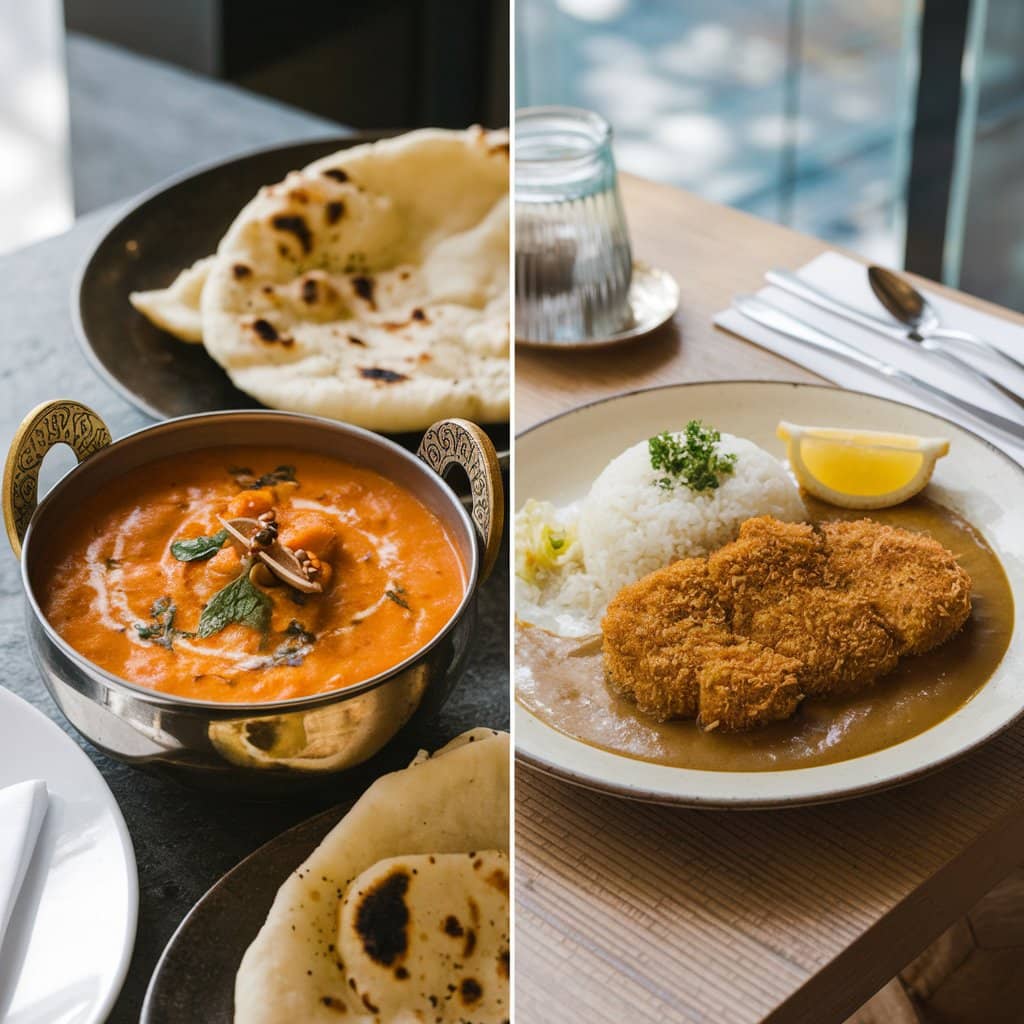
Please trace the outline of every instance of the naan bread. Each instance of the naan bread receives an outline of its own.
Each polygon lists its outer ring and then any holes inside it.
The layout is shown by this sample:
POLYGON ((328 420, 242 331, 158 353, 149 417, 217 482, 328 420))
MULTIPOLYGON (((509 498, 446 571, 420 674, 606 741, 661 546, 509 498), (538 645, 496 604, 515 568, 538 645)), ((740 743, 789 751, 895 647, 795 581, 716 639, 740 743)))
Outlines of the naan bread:
POLYGON ((461 1024, 466 1021, 501 1023, 509 1018, 509 862, 504 851, 475 851, 453 854, 425 854, 384 859, 362 873, 350 885, 340 907, 337 948, 354 996, 382 1020, 398 1020, 404 1015, 433 1024, 461 1024))
MULTIPOLYGON (((414 1013, 412 993, 407 1013, 400 995, 391 991, 357 956, 351 968, 359 975, 355 980, 383 1001, 374 1012, 353 992, 348 963, 339 960, 339 905, 354 881, 379 862, 394 858, 496 851, 507 853, 509 844, 509 746, 507 734, 474 729, 425 760, 417 759, 410 768, 383 776, 374 783, 306 861, 282 884, 264 925, 242 960, 235 986, 235 1024, 338 1024, 426 1024, 414 1013)), ((418 894, 412 911, 418 919, 428 911, 418 894)), ((416 952, 415 963, 423 963, 430 952, 424 947, 416 952)), ((489 1024, 490 1018, 465 1014, 465 1020, 489 1024)), ((397 988, 412 979, 393 979, 397 988)))
POLYGON ((201 343, 203 339, 201 317, 201 295, 210 269, 215 259, 211 256, 196 261, 192 266, 181 272, 171 285, 164 289, 134 292, 129 295, 132 306, 158 327, 188 343, 201 343))
POLYGON ((330 417, 385 431, 419 430, 448 415, 488 422, 507 421, 509 409, 509 253, 508 148, 506 134, 429 129, 338 152, 264 189, 243 209, 220 244, 201 291, 203 344, 239 387, 269 406, 330 417))

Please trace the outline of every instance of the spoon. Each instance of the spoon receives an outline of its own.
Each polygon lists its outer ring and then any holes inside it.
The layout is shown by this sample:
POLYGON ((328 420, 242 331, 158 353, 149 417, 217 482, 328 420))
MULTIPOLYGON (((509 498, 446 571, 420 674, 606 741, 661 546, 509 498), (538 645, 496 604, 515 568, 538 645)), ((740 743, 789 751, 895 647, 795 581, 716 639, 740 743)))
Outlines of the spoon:
MULTIPOLYGON (((323 589, 322 584, 307 577, 298 558, 291 550, 275 540, 268 549, 257 551, 257 556, 272 573, 295 589, 305 593, 320 593, 323 589)), ((252 536, 265 526, 255 518, 240 517, 229 520, 218 517, 223 527, 234 540, 249 550, 252 536)))
POLYGON ((934 308, 917 289, 904 278, 892 271, 876 265, 868 267, 869 283, 875 295, 893 317, 910 328, 910 338, 920 341, 928 337, 944 338, 970 344, 984 349, 1020 370, 1024 370, 1024 363, 1009 355, 989 342, 969 332, 942 327, 940 319, 934 308))
POLYGON ((951 351, 951 342, 932 336, 923 337, 894 324, 889 319, 867 313, 857 307, 848 305, 788 271, 774 270, 766 273, 767 282, 808 303, 842 318, 910 346, 917 346, 956 366, 958 370, 975 376, 1013 402, 1018 406, 1024 406, 1024 397, 1012 388, 1007 386, 984 370, 951 351))

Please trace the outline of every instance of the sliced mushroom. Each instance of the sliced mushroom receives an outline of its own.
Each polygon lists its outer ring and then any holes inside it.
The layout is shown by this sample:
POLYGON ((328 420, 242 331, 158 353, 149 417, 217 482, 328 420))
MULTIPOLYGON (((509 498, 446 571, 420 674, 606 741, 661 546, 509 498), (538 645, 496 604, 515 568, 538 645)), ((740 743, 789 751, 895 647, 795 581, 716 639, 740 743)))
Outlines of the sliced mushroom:
MULTIPOLYGON (((321 593, 323 589, 322 584, 308 578, 294 552, 276 540, 267 549, 254 552, 264 565, 280 579, 295 589, 305 593, 321 593)), ((251 550, 251 540, 254 534, 263 529, 265 524, 254 518, 240 517, 229 520, 219 517, 221 523, 232 539, 247 551, 251 550)))

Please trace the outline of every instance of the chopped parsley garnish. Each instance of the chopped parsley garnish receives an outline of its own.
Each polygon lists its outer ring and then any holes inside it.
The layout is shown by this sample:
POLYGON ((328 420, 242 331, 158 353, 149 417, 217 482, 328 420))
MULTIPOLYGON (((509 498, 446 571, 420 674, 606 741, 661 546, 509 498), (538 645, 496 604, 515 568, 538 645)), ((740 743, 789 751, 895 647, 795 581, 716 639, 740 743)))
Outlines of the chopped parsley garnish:
POLYGON ((173 650, 173 641, 176 636, 190 638, 194 635, 174 628, 174 622, 177 609, 169 597, 163 597, 154 602, 151 608, 151 621, 147 623, 135 623, 135 629, 140 639, 149 640, 169 650, 173 650))
POLYGON ((283 482, 295 482, 295 466, 289 465, 281 465, 274 470, 264 474, 256 481, 256 487, 260 488, 283 482))
POLYGON ((306 630, 298 621, 293 619, 284 632, 285 638, 271 655, 247 664, 246 668, 255 670, 283 666, 296 667, 302 664, 306 656, 311 652, 316 639, 315 635, 306 630))
POLYGON ((232 467, 228 470, 243 490, 255 490, 285 482, 296 482, 295 475, 296 467, 291 465, 280 465, 273 470, 257 477, 249 467, 232 467))
POLYGON ((719 455, 714 448, 721 438, 719 431, 706 427, 699 420, 691 420, 686 426, 683 439, 666 431, 648 440, 651 467, 665 474, 655 481, 660 488, 668 490, 681 483, 696 492, 718 489, 720 478, 733 472, 737 456, 733 454, 719 455))
POLYGON ((286 636, 296 639, 300 644, 305 645, 313 644, 316 640, 316 636, 307 630, 297 620, 292 619, 284 631, 286 636))

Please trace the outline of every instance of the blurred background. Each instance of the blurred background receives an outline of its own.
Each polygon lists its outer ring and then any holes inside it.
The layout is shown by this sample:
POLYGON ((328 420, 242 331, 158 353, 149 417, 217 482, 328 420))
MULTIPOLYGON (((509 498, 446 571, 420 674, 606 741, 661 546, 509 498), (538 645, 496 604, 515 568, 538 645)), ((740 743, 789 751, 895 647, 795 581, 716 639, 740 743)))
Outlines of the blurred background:
POLYGON ((687 189, 839 244, 876 261, 926 274, 1024 311, 1024 4, 1017 0, 606 0, 516 0, 516 105, 567 104, 599 110, 614 124, 619 168, 687 189))
POLYGON ((463 127, 476 122, 495 127, 507 125, 509 104, 508 0, 307 0, 300 6, 245 0, 0 0, 0 254, 66 229, 77 216, 129 197, 186 168, 264 145, 336 133, 339 125, 362 129, 408 129, 428 125, 463 127))
MULTIPOLYGON (((517 0, 516 104, 566 103, 601 110, 616 127, 619 166, 797 228, 891 265, 918 271, 1024 311, 1024 178, 1017 171, 1024 153, 1024 4, 1017 0, 540 0, 517 0)), ((0 253, 58 232, 83 213, 126 198, 185 168, 245 149, 335 131, 338 124, 369 129, 508 121, 508 0, 306 0, 299 16, 265 0, 0 0, 0 253), (202 82, 223 86, 212 108, 202 82)))

